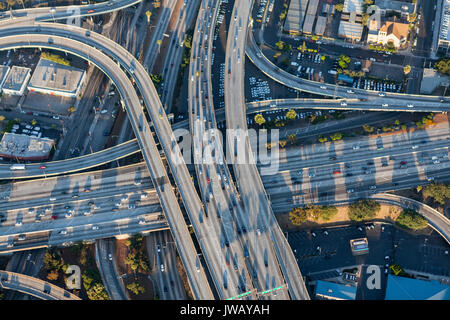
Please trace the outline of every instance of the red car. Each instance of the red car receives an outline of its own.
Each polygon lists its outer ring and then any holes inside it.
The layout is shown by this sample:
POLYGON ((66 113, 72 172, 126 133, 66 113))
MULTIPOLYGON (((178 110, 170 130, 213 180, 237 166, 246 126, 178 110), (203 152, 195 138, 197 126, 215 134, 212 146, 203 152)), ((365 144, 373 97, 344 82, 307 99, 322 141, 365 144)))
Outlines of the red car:
POLYGON ((210 178, 207 177, 206 179, 207 183, 210 183, 210 178))
POLYGON ((342 172, 339 170, 335 170, 334 169, 333 174, 339 174, 342 172))
POLYGON ((45 169, 48 168, 44 165, 41 165, 40 168, 41 169, 45 169))
POLYGON ((88 13, 93 13, 94 11, 95 10, 92 9, 88 10, 88 13))
POLYGON ((53 215, 52 218, 54 220, 56 220, 58 217, 55 215, 53 215))
POLYGON ((400 164, 402 165, 406 165, 407 162, 405 161, 401 161, 400 164))

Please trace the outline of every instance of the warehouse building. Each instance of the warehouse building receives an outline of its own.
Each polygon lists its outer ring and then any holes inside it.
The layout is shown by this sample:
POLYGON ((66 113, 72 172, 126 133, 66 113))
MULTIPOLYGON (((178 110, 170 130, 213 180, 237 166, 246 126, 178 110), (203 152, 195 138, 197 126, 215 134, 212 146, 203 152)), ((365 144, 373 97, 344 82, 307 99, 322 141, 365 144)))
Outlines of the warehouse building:
POLYGON ((315 16, 313 15, 307 14, 305 18, 304 24, 303 27, 303 33, 306 34, 312 34, 313 26, 315 20, 315 16))
POLYGON ((339 37, 341 37, 359 42, 361 40, 363 29, 363 25, 359 23, 354 23, 347 21, 345 21, 341 20, 338 33, 339 37))
POLYGON ((435 280, 422 280, 396 276, 389 274, 388 276, 385 300, 450 300, 450 286, 442 284, 435 280))
POLYGON ((0 90, 1 90, 10 70, 10 67, 8 66, 0 66, 0 90))
POLYGON ((297 34, 301 32, 307 8, 308 0, 291 0, 288 11, 285 21, 284 26, 284 31, 293 34, 297 34))
POLYGON ((38 63, 28 86, 28 90, 31 92, 36 92, 46 94, 69 97, 75 98, 79 93, 84 82, 85 78, 85 71, 77 68, 61 64, 45 59, 41 58, 38 63))
POLYGON ((309 2, 306 14, 309 15, 316 15, 319 3, 319 0, 309 0, 309 2))
POLYGON ((23 95, 26 87, 31 76, 31 69, 23 67, 13 66, 9 71, 5 80, 2 87, 2 93, 9 95, 23 95))
POLYGON ((315 34, 320 36, 324 35, 327 21, 327 18, 323 16, 319 16, 317 19, 315 29, 315 34))
POLYGON ((336 300, 355 300, 357 288, 353 286, 335 283, 333 282, 318 280, 316 283, 315 291, 315 295, 317 299, 336 300))
POLYGON ((46 138, 39 138, 22 134, 9 133, 5 133, 0 143, 0 157, 7 158, 19 160, 40 161, 45 160, 49 158, 51 150, 54 145, 54 140, 46 138))

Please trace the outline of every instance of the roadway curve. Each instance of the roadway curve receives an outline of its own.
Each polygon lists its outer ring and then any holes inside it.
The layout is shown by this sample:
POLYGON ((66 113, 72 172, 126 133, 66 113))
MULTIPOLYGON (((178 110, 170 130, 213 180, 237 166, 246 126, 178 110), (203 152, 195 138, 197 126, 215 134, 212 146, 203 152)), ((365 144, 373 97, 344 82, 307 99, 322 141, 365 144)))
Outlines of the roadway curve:
POLYGON ((45 300, 81 300, 80 298, 73 294, 61 288, 49 283, 39 279, 32 277, 27 276, 22 274, 0 270, 0 287, 5 289, 18 291, 23 293, 28 294, 40 299, 45 300))
MULTIPOLYGON (((300 78, 283 70, 275 65, 263 55, 262 51, 258 46, 253 36, 251 29, 248 33, 248 39, 246 49, 246 53, 250 60, 266 75, 276 81, 286 86, 299 90, 315 94, 333 97, 339 97, 347 99, 365 99, 370 100, 373 105, 377 105, 381 107, 384 104, 400 106, 410 104, 415 105, 410 110, 421 107, 427 107, 429 111, 433 110, 442 111, 448 110, 449 106, 448 100, 442 99, 438 96, 432 96, 392 93, 386 92, 382 98, 377 91, 358 89, 352 89, 353 93, 347 93, 348 87, 326 84, 300 78)), ((389 107, 383 107, 386 112, 389 107)))
POLYGON ((151 155, 159 154, 157 148, 136 93, 128 78, 114 61, 99 50, 105 52, 113 57, 132 74, 142 94, 157 133, 166 155, 170 155, 168 160, 176 181, 181 172, 184 180, 177 182, 188 212, 197 214, 202 208, 189 174, 178 148, 178 154, 171 153, 170 146, 174 138, 170 126, 152 82, 145 70, 131 54, 111 40, 92 32, 86 34, 86 30, 68 25, 46 24, 35 25, 24 22, 24 26, 15 25, 11 28, 6 27, 1 29, 0 50, 27 47, 41 47, 65 51, 83 58, 93 63, 109 77, 116 85, 122 97, 147 165, 149 169, 160 200, 180 252, 194 296, 198 299, 212 299, 212 293, 203 272, 195 272, 195 248, 191 239, 180 208, 172 188, 164 188, 164 184, 171 185, 166 170, 160 158, 151 155), (180 165, 176 166, 176 161, 181 159, 180 165), (189 195, 187 200, 185 193, 189 195), (79 41, 73 40, 78 37, 79 41))

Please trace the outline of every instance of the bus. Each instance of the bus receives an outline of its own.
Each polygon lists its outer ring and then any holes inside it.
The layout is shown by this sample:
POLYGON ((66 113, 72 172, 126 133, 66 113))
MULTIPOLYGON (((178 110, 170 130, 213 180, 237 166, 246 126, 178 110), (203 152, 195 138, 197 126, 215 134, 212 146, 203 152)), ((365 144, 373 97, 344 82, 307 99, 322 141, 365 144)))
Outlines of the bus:
POLYGON ((350 240, 350 244, 353 256, 354 255, 360 255, 367 254, 369 251, 368 243, 367 238, 357 238, 359 239, 354 239, 350 240))

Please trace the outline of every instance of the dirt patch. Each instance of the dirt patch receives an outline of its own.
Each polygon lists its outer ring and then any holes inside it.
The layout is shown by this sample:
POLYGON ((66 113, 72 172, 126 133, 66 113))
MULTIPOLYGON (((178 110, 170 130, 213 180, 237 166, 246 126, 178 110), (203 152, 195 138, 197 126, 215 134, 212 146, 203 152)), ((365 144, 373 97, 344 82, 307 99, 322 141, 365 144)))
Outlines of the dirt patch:
MULTIPOLYGON (((321 217, 316 221, 309 219, 300 226, 293 225, 289 218, 289 213, 277 214, 276 218, 280 226, 284 231, 293 232, 302 230, 307 229, 312 229, 320 227, 328 227, 338 225, 355 223, 349 219, 348 214, 348 206, 337 206, 338 211, 337 214, 331 219, 328 221, 324 221, 321 217)), ((396 206, 380 204, 381 207, 374 220, 386 220, 392 223, 397 219, 403 208, 396 206)))
POLYGON ((145 292, 138 295, 133 294, 129 289, 125 289, 127 290, 129 295, 132 300, 153 300, 154 298, 154 291, 153 282, 150 280, 148 275, 139 273, 138 274, 128 277, 123 280, 124 282, 125 287, 130 284, 134 282, 136 282, 141 286, 145 288, 145 292))

